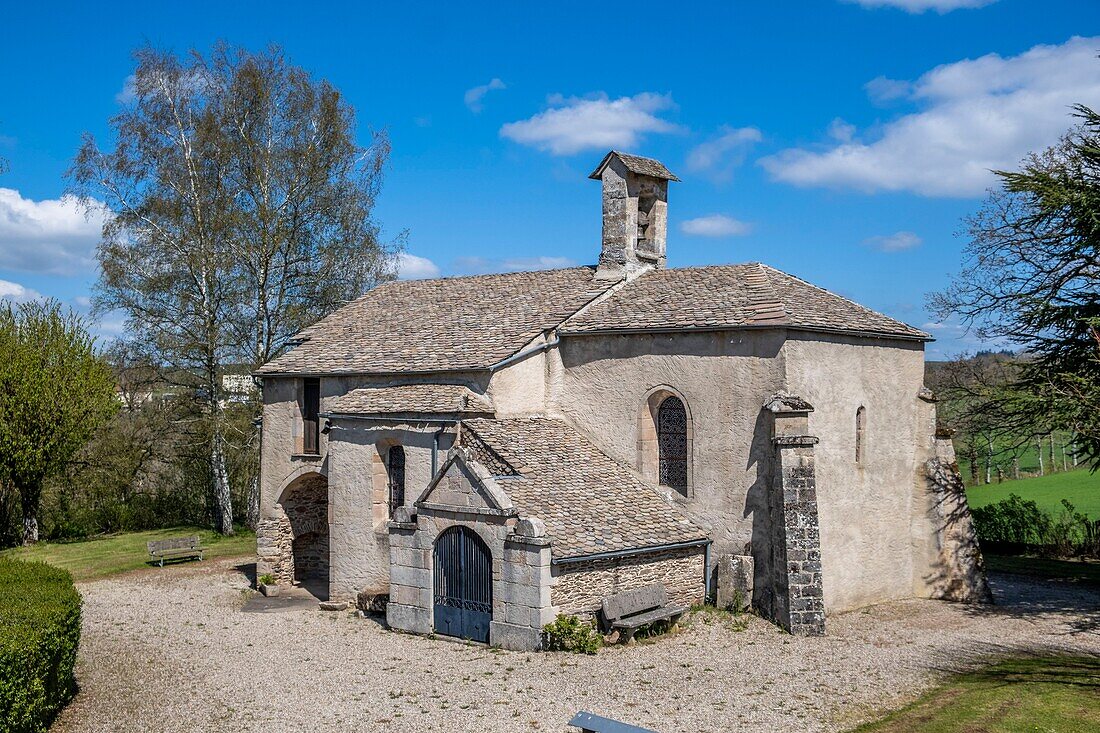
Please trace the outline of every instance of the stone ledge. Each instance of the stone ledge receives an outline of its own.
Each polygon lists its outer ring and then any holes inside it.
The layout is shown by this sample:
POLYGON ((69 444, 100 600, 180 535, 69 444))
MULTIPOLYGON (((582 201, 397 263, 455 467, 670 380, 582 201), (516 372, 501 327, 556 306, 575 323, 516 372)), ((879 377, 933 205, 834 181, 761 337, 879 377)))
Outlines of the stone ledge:
POLYGON ((815 436, 803 435, 779 435, 771 439, 774 445, 781 448, 788 447, 811 447, 819 443, 819 439, 815 436))

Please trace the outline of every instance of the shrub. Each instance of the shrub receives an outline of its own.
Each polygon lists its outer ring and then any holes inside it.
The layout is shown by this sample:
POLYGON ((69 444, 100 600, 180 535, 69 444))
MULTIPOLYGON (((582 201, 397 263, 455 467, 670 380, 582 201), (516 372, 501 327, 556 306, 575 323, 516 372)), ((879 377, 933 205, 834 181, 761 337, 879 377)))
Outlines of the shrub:
POLYGON ((1055 517, 1044 511, 1033 501, 1023 499, 1014 493, 1007 498, 986 506, 973 509, 972 514, 976 533, 981 541, 989 543, 1002 543, 1036 549, 1043 553, 1061 557, 1077 555, 1100 556, 1100 521, 1090 519, 1087 515, 1076 511, 1075 506, 1063 498, 1061 512, 1055 517))
POLYGON ((258 580, 258 584, 263 585, 271 586, 276 584, 275 576, 269 573, 264 574, 259 576, 258 580))
POLYGON ((1043 544, 1050 532, 1051 520, 1048 514, 1039 508, 1036 502, 1023 499, 1015 494, 1011 494, 1008 498, 987 506, 973 509, 972 513, 975 530, 979 538, 986 541, 1038 545, 1043 544))
POLYGON ((582 621, 575 616, 558 615, 555 621, 543 627, 544 645, 548 651, 562 651, 575 653, 594 654, 603 645, 603 637, 596 629, 592 623, 582 621))
POLYGON ((70 700, 76 689, 74 667, 80 635, 81 599, 68 572, 40 563, 32 563, 0 558, 0 730, 12 733, 38 733, 47 729, 59 710, 70 700))

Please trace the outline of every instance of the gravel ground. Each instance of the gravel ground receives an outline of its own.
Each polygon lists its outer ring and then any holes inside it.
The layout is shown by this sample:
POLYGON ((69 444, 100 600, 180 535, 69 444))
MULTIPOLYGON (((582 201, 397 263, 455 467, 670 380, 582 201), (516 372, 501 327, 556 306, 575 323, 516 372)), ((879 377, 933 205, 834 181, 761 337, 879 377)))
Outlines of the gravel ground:
POLYGON ((441 731, 563 731, 573 712, 584 709, 667 733, 719 730, 756 731, 838 731, 912 699, 943 674, 991 653, 1019 649, 1056 649, 1100 653, 1100 595, 1092 590, 1003 576, 993 578, 999 606, 979 608, 929 601, 896 602, 829 618, 827 638, 792 638, 753 616, 738 624, 720 616, 690 618, 679 634, 604 650, 595 656, 517 653, 384 631, 377 622, 347 614, 300 609, 276 613, 241 613, 249 581, 230 561, 215 561, 131 574, 81 585, 85 615, 78 670, 81 692, 55 723, 53 731, 298 731, 319 729, 441 731))

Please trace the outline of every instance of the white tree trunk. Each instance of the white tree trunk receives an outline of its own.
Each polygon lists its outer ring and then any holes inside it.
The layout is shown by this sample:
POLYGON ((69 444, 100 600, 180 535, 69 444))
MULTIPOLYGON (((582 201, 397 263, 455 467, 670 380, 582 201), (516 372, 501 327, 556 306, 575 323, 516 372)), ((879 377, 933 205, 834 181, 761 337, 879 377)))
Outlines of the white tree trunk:
POLYGON ((1043 454, 1043 443, 1041 437, 1038 442, 1038 450, 1039 472, 1039 476, 1045 476, 1043 454))
POLYGON ((211 452, 211 465, 213 484, 215 530, 222 535, 230 535, 234 534, 232 504, 221 430, 219 425, 215 424, 213 434, 211 452))

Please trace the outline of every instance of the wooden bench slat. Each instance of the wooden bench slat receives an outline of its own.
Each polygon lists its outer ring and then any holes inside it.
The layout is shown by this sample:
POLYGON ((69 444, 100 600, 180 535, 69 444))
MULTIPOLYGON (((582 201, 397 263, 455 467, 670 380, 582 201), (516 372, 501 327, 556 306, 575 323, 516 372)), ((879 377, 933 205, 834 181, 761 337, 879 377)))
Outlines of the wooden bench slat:
POLYGON ((688 609, 677 607, 668 607, 658 609, 612 622, 612 627, 622 629, 636 629, 656 621, 667 620, 682 615, 688 609))

